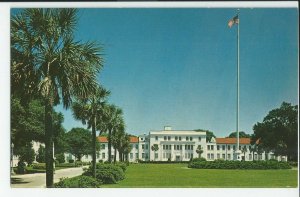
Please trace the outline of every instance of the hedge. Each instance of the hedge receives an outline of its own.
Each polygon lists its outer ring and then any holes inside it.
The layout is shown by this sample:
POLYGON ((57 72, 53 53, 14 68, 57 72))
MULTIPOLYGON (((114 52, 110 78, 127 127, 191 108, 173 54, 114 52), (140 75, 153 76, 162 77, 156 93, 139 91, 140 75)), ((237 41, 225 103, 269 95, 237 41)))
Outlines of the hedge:
POLYGON ((188 164, 189 169, 190 168, 207 169, 265 169, 291 169, 291 166, 286 162, 279 162, 275 160, 261 161, 237 161, 219 160, 215 160, 213 161, 193 161, 188 164))
MULTIPOLYGON (((125 179, 125 175, 123 170, 120 166, 112 164, 107 164, 97 163, 96 168, 96 176, 97 180, 102 182, 104 184, 114 184, 121 180, 125 179)), ((90 166, 83 174, 83 175, 88 176, 92 176, 92 166, 90 166)))
POLYGON ((44 163, 34 163, 36 164, 32 164, 32 169, 38 169, 45 170, 46 168, 46 164, 44 163))
POLYGON ((71 178, 61 178, 59 182, 54 184, 54 187, 57 188, 99 188, 102 183, 102 182, 98 180, 88 176, 84 176, 83 175, 79 176, 71 178))

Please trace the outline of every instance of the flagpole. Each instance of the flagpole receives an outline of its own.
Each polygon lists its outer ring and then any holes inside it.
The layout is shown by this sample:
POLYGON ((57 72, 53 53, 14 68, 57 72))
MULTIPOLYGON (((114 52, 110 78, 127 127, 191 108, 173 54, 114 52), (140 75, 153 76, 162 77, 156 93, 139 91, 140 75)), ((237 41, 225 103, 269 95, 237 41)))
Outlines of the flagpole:
POLYGON ((237 135, 237 160, 240 160, 239 149, 239 25, 240 21, 239 16, 239 9, 237 9, 238 22, 237 25, 237 111, 236 115, 237 115, 236 119, 237 119, 236 125, 237 135))

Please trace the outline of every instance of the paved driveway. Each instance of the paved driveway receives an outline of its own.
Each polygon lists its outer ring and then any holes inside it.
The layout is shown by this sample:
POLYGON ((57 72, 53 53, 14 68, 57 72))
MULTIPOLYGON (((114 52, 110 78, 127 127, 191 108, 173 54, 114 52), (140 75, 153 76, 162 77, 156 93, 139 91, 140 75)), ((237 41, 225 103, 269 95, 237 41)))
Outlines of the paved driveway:
MULTIPOLYGON (((44 173, 37 173, 33 174, 17 175, 12 175, 11 178, 11 187, 14 188, 41 188, 46 187, 46 174, 44 173)), ((58 182, 60 178, 65 177, 72 177, 80 175, 83 173, 83 168, 85 167, 79 167, 75 168, 70 168, 58 170, 55 171, 54 178, 54 183, 58 182)))

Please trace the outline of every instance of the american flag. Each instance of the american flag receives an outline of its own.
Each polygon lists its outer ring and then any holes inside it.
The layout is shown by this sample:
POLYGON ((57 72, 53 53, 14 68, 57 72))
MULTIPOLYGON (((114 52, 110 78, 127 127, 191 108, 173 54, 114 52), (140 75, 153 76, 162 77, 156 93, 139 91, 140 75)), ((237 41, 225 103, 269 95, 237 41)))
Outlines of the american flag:
POLYGON ((238 24, 239 23, 239 19, 237 14, 236 16, 229 20, 228 25, 229 28, 231 28, 234 24, 238 24))

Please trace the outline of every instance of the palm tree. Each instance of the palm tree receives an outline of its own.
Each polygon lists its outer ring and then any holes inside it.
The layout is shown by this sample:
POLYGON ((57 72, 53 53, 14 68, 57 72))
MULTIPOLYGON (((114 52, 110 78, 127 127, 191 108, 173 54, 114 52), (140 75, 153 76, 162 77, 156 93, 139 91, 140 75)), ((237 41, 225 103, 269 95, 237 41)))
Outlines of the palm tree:
MULTIPOLYGON (((114 163, 116 163, 117 148, 118 149, 119 149, 121 142, 121 140, 125 134, 125 125, 123 119, 121 119, 118 125, 117 124, 113 131, 111 136, 108 136, 108 140, 111 141, 112 145, 114 148, 114 163)), ((119 160, 121 159, 120 157, 119 160)))
POLYGON ((97 124, 101 125, 100 124, 102 118, 103 120, 104 109, 106 105, 106 99, 110 93, 110 92, 106 90, 100 86, 97 87, 99 88, 95 91, 94 95, 91 96, 87 99, 79 99, 78 101, 74 102, 72 106, 73 114, 74 118, 78 120, 81 120, 83 124, 87 124, 88 125, 88 129, 92 127, 92 161, 93 177, 96 177, 96 134, 97 124))
POLYGON ((18 95, 25 101, 32 99, 34 97, 38 97, 44 99, 45 115, 45 138, 46 160, 46 187, 53 187, 53 140, 52 117, 53 107, 61 103, 66 109, 70 106, 74 97, 86 98, 90 92, 94 92, 97 84, 96 76, 102 66, 103 60, 100 56, 101 49, 97 44, 92 42, 82 43, 74 41, 74 32, 77 20, 77 9, 26 9, 12 17, 11 22, 11 53, 12 59, 11 64, 12 84, 12 93, 18 95))
POLYGON ((202 149, 201 145, 197 145, 199 146, 197 147, 196 151, 198 154, 198 158, 201 158, 201 154, 203 153, 203 149, 202 149))
POLYGON ((243 154, 244 152, 244 162, 246 158, 246 156, 245 155, 247 151, 247 150, 246 146, 244 146, 241 151, 243 154))
POLYGON ((254 146, 249 146, 249 150, 251 154, 252 152, 252 162, 254 160, 254 156, 255 148, 254 146))
MULTIPOLYGON (((156 154, 156 151, 160 150, 159 149, 158 144, 153 144, 153 147, 152 145, 151 150, 155 152, 156 154)), ((155 156, 154 159, 155 161, 155 156)))
POLYGON ((110 164, 112 161, 111 155, 112 151, 112 143, 111 139, 112 134, 116 127, 118 127, 123 121, 123 116, 122 118, 123 113, 121 109, 114 105, 108 105, 105 110, 105 120, 106 128, 108 132, 108 160, 110 164))

